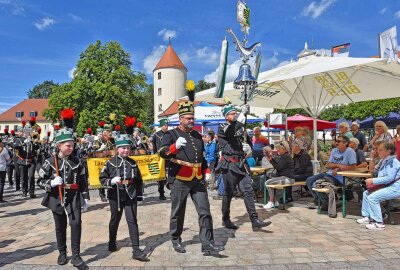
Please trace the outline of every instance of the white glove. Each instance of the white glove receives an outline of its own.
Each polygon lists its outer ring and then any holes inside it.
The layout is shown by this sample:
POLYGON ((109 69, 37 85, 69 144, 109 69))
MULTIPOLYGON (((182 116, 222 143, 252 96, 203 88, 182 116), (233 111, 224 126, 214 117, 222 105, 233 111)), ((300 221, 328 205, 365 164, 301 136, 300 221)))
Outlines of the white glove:
POLYGON ((105 150, 106 149, 106 145, 104 144, 103 143, 99 149, 99 151, 105 150))
POLYGON ((209 183, 210 183, 211 179, 212 179, 212 175, 210 173, 206 173, 205 176, 205 181, 209 183))
POLYGON ((117 176, 118 177, 114 177, 111 181, 111 184, 114 185, 118 185, 121 179, 121 177, 117 176))
POLYGON ((24 142, 25 143, 30 143, 31 141, 29 137, 25 139, 24 142))
POLYGON ((246 155, 246 156, 250 154, 251 154, 252 151, 250 145, 246 143, 243 143, 243 144, 242 148, 244 152, 246 155))
POLYGON ((249 113, 250 109, 250 106, 247 104, 245 104, 241 106, 241 113, 245 115, 249 113))
POLYGON ((59 186, 63 184, 63 180, 60 176, 56 176, 50 183, 51 187, 54 187, 59 186))
POLYGON ((186 140, 185 138, 181 137, 179 137, 176 142, 175 145, 176 143, 176 149, 180 149, 182 147, 186 146, 187 141, 186 140))
POLYGON ((89 206, 89 200, 88 199, 84 199, 84 200, 83 204, 81 208, 83 212, 87 211, 87 210, 89 206))

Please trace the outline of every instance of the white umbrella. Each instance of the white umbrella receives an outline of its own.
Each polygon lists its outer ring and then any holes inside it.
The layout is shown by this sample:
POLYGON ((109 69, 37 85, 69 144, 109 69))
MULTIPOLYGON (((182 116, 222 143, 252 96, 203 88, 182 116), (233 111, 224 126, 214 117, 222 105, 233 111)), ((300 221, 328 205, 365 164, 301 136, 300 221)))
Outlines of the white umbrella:
MULTIPOLYGON (((394 62, 389 62, 385 59, 377 58, 361 58, 323 57, 309 56, 292 63, 261 73, 258 80, 258 85, 254 93, 253 99, 248 102, 251 106, 285 109, 294 108, 305 108, 314 119, 314 149, 316 149, 316 120, 319 115, 328 105, 397 97, 400 97, 400 65, 394 62)), ((233 103, 238 104, 243 103, 240 99, 241 94, 239 90, 233 89, 233 85, 230 83, 225 86, 224 96, 228 96, 233 103)), ((219 101, 213 97, 214 88, 197 93, 196 100, 210 100, 219 101)), ((314 161, 316 158, 316 151, 314 151, 314 161)))

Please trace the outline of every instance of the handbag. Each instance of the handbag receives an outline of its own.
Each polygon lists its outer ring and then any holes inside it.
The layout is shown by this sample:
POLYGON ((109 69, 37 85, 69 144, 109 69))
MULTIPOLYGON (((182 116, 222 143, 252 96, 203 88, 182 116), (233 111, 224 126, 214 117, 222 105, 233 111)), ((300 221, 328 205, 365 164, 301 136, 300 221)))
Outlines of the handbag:
POLYGON ((388 184, 373 184, 367 185, 367 189, 369 193, 372 193, 383 188, 385 188, 391 185, 397 181, 400 180, 400 178, 398 178, 388 184))

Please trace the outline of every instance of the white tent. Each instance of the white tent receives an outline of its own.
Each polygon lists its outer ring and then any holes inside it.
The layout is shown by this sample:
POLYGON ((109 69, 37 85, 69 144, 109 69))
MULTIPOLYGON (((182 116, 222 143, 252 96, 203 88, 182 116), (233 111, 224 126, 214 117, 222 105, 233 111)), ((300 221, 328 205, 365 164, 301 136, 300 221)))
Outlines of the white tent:
MULTIPOLYGON (((261 73, 258 78, 258 84, 253 99, 248 102, 251 106, 285 109, 294 108, 304 108, 314 117, 314 126, 318 115, 330 104, 340 104, 360 101, 400 97, 400 65, 394 62, 389 62, 385 59, 378 58, 322 57, 310 56, 302 58, 298 61, 261 73)), ((233 88, 233 83, 228 83, 225 87, 224 97, 229 97, 234 104, 244 103, 240 99, 241 91, 233 88)), ((198 92, 195 99, 206 101, 220 101, 213 97, 214 89, 198 92)), ((316 129, 314 128, 314 139, 316 137, 316 129)), ((315 139, 314 148, 318 144, 315 139)))

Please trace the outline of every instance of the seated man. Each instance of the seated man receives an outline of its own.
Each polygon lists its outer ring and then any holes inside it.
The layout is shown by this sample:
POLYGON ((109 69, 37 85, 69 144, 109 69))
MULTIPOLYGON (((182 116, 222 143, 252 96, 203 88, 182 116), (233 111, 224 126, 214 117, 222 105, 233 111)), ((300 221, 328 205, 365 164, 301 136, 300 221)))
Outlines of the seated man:
POLYGON ((356 158, 357 162, 356 164, 356 168, 367 168, 368 166, 368 164, 365 158, 364 151, 358 148, 359 142, 360 141, 356 138, 351 138, 350 140, 349 147, 350 147, 354 150, 356 154, 356 158))
MULTIPOLYGON (((314 198, 314 203, 309 205, 310 207, 315 208, 315 206, 318 202, 317 200, 318 198, 316 193, 312 191, 312 187, 313 188, 316 181, 323 178, 327 178, 332 179, 335 184, 343 185, 344 181, 342 176, 336 174, 339 171, 348 171, 356 169, 356 153, 348 145, 350 141, 348 137, 343 135, 339 135, 336 140, 337 147, 332 150, 327 166, 329 168, 327 172, 308 177, 306 181, 308 189, 314 198)), ((326 210, 328 207, 328 199, 326 194, 320 194, 320 197, 322 205, 322 210, 326 210)))

